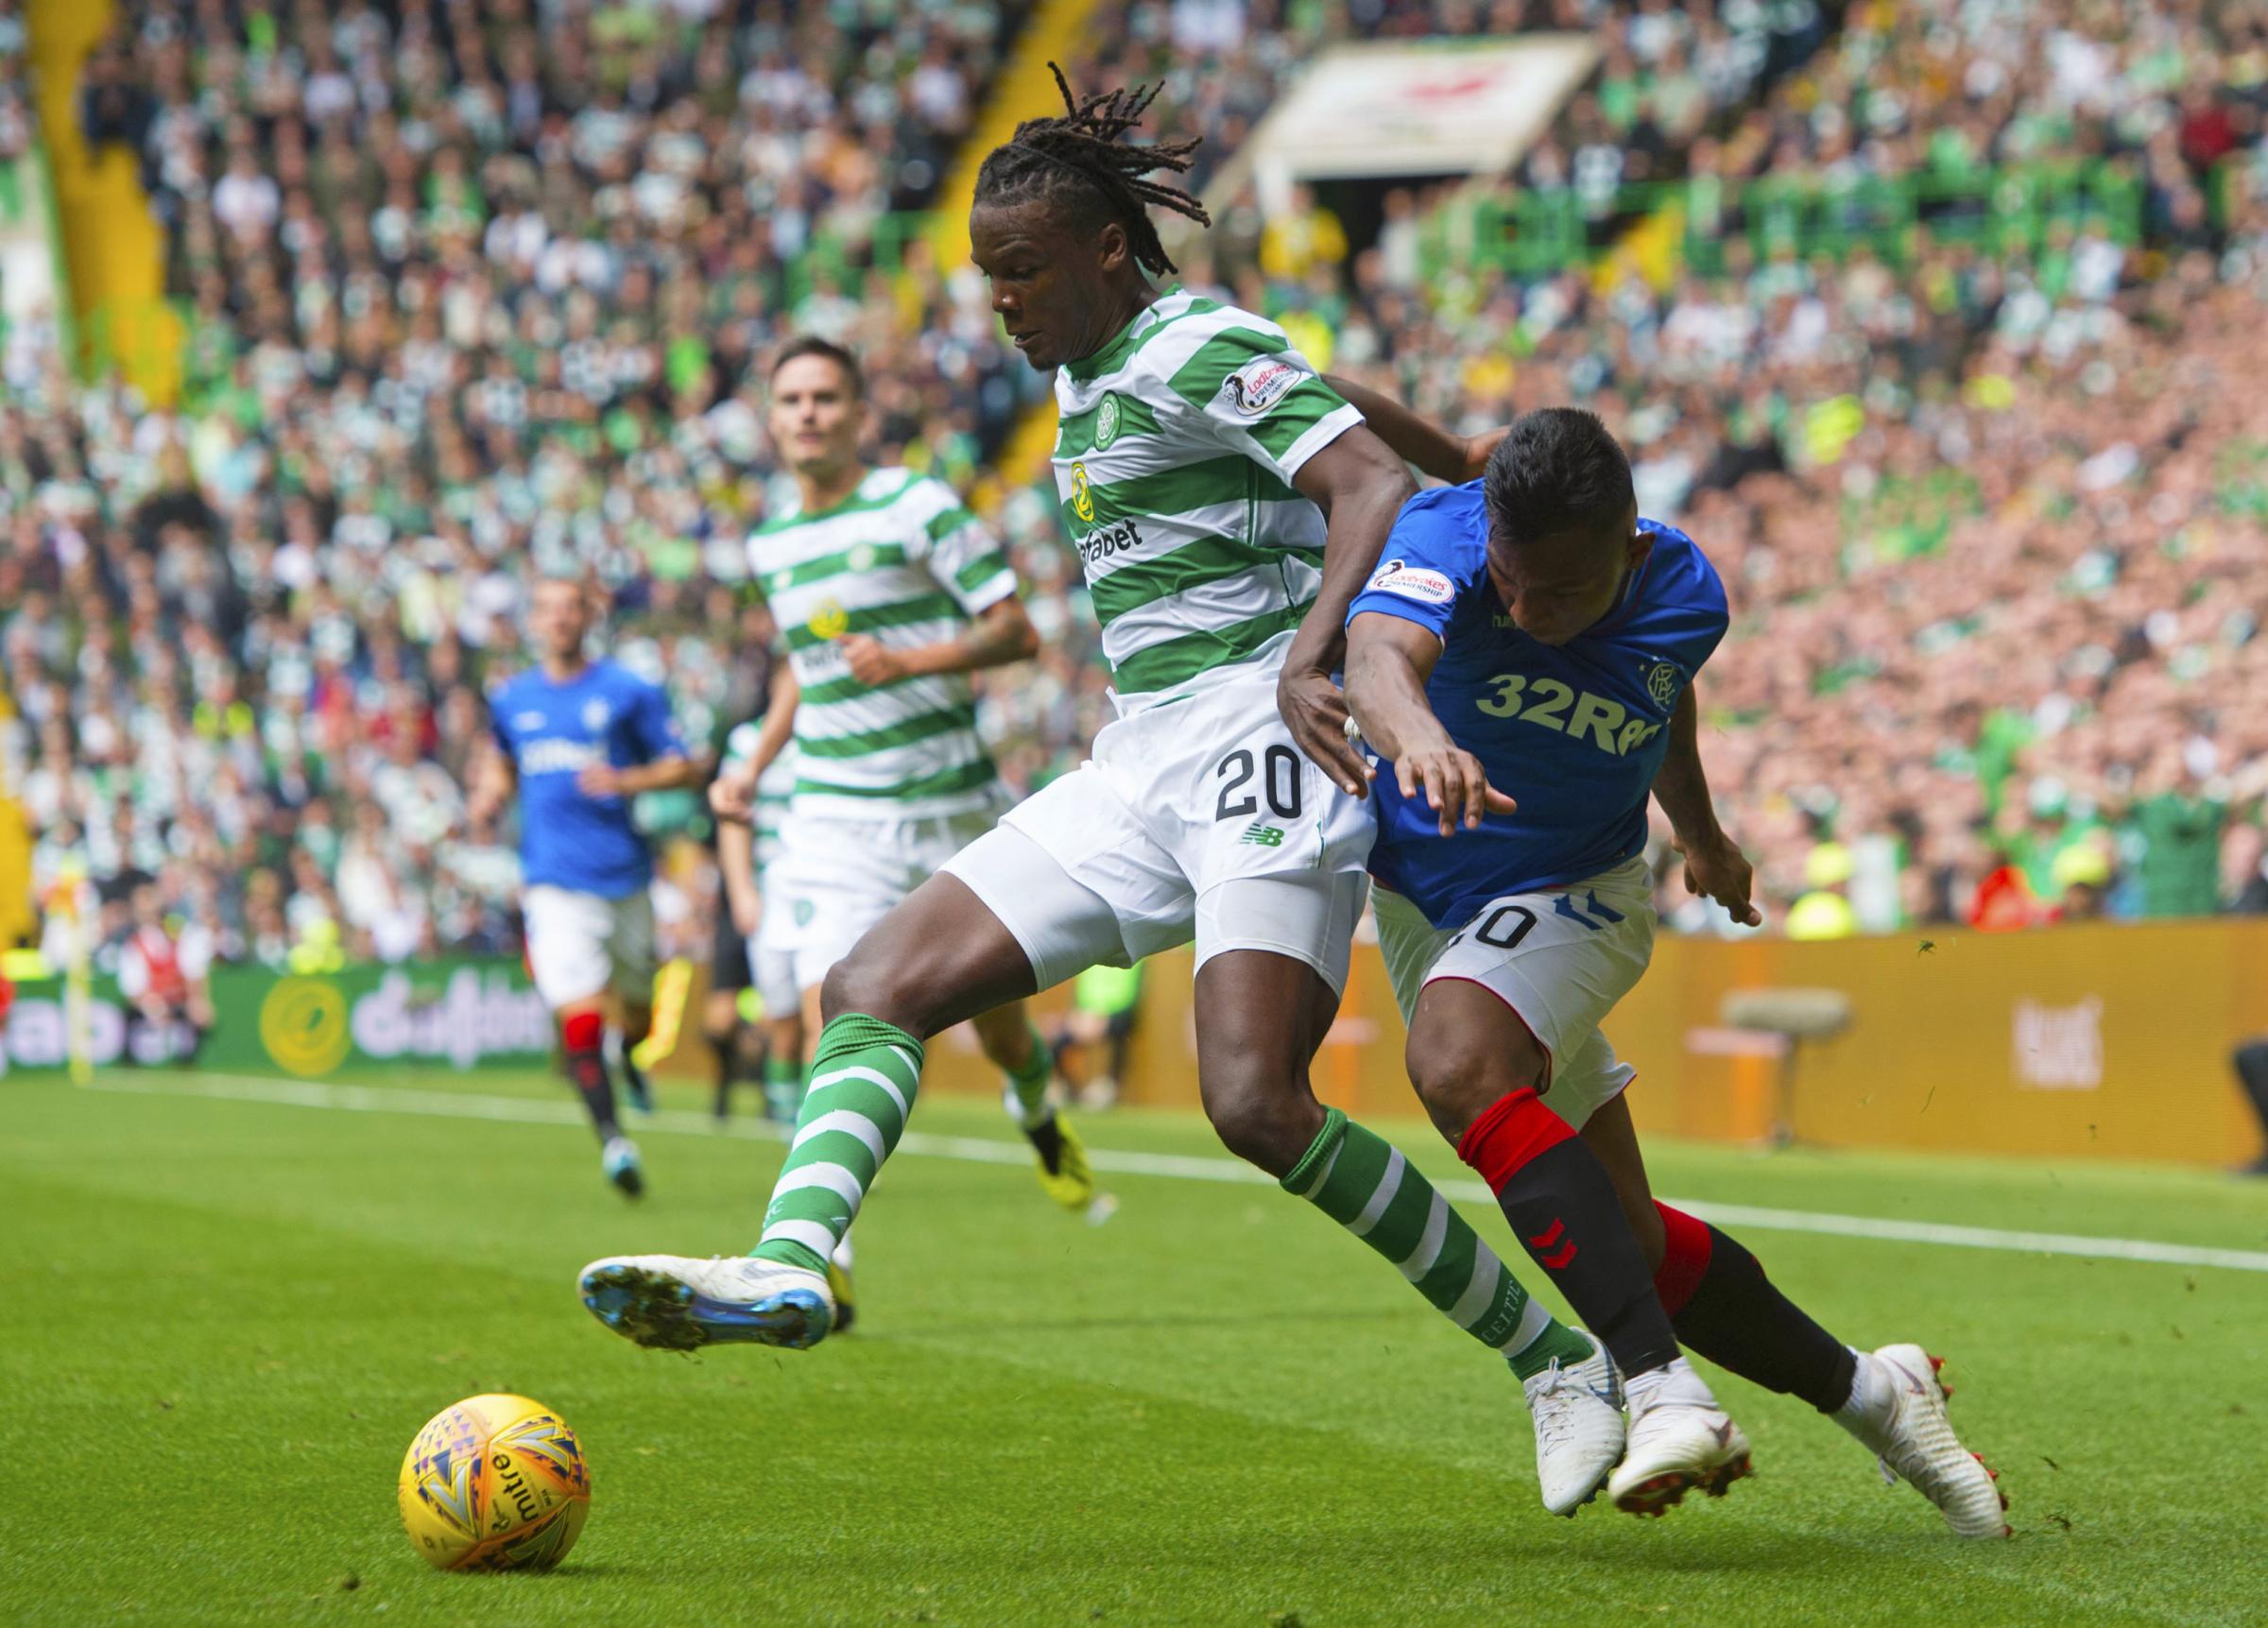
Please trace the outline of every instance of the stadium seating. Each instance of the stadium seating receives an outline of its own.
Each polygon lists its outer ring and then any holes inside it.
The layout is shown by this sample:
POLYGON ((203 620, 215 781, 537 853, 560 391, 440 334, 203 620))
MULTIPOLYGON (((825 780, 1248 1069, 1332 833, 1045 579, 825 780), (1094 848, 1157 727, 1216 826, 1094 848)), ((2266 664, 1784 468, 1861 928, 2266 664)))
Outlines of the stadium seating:
MULTIPOLYGON (((477 688, 518 660, 516 618, 535 571, 585 570, 614 597, 629 661, 668 677, 690 730, 709 739, 753 708, 763 613, 740 606, 738 535, 765 503, 761 358, 792 330, 843 336, 869 359, 885 454, 968 479, 1045 386, 1004 350, 971 276, 932 264, 913 229, 1020 20, 1014 8, 712 6, 561 11, 455 4, 276 9, 137 4, 88 72, 85 132, 139 153, 190 341, 177 403, 70 378, 50 338, 10 335, 0 420, 0 664, 19 718, 1 726, 45 881, 76 855, 107 885, 146 871, 226 953, 279 962, 315 923, 337 923, 361 956, 508 944, 513 863, 497 831, 467 830, 457 784, 483 723, 477 688)), ((2268 730, 2255 707, 2268 454, 2243 412, 2263 354, 2259 111, 2268 87, 2268 12, 2259 6, 1693 6, 1372 1, 1343 23, 1359 37, 1561 26, 1597 31, 1605 66, 1503 193, 1390 198, 1380 241, 1354 253, 1314 199, 1272 223, 1236 197, 1188 271, 1280 317, 1315 353, 1470 430, 1544 401, 1593 405, 1633 450, 1645 511, 1692 529, 1732 587, 1736 630, 1703 684, 1711 770, 1774 905, 1841 895, 1855 924, 2198 912, 2255 899, 2268 730), (1675 216, 1670 276, 1611 252, 1629 226, 1675 216)), ((1342 12, 1262 0, 1128 0, 1100 13, 1081 83, 1161 76, 1164 124, 1229 149, 1342 12)), ((1048 648, 983 702, 1009 778, 1027 787, 1073 763, 1108 711, 1091 622, 1048 493, 1012 492, 1003 509, 1048 648)), ((18 105, 0 39, 0 154, 18 105)), ((679 874, 689 919, 709 907, 698 867, 679 874)), ((1675 925, 1713 925, 1667 883, 1675 925)))

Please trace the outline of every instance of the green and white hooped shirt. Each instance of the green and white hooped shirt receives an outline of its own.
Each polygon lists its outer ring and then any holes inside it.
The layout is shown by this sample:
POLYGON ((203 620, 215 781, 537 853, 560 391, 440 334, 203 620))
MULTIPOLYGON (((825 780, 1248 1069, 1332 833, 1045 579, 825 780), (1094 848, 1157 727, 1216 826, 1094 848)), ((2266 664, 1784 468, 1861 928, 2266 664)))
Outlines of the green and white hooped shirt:
POLYGON ((1300 466, 1363 418, 1323 382, 1280 329, 1261 317, 1176 288, 1160 297, 1097 354, 1057 370, 1060 421, 1053 459, 1060 507, 1082 561, 1122 713, 1130 715, 1214 677, 1272 673, 1320 585, 1326 517, 1291 484, 1300 466))
POLYGON ((1017 592, 1016 578, 1001 544, 944 482, 894 467, 868 473, 850 496, 819 514, 792 510, 766 523, 747 539, 750 567, 782 631, 801 694, 793 731, 799 761, 793 795, 796 814, 868 819, 920 818, 996 808, 1006 800, 995 765, 978 734, 973 693, 968 675, 919 676, 873 688, 851 677, 839 642, 851 635, 868 634, 889 647, 908 648, 951 640, 976 614, 1017 592))

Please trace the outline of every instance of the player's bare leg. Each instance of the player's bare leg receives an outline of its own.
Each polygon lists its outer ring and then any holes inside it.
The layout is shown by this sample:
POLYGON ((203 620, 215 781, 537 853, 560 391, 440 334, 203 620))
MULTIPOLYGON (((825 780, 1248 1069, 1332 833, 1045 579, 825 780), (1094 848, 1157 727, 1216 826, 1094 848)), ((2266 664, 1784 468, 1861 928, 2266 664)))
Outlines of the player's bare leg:
POLYGON ((1040 1183, 1050 1198, 1065 1209, 1099 1224, 1115 1209, 1115 1200, 1098 1194, 1084 1145, 1074 1129, 1059 1114, 1051 1093, 1055 1074, 1051 1052, 1031 1022, 1025 1003, 1017 1001, 976 1017, 971 1022, 984 1052, 1004 1075, 1004 1107, 1034 1149, 1040 1183))
POLYGON ((1651 1267, 1624 1218, 1614 1183, 1595 1155, 1540 1098, 1549 1084, 1549 1059, 1523 1021, 1491 990, 1465 979, 1442 979, 1425 984, 1411 1020, 1407 1053, 1411 1077, 1435 1123, 1489 1185, 1525 1250, 1552 1277, 1625 1376, 1630 1419, 1628 1451, 1607 1485, 1618 1506, 1637 1515, 1658 1514, 1695 1487, 1718 1496, 1748 1469, 1748 1443, 1683 1358, 1653 1284, 1651 1267))
POLYGON ((555 1011, 567 1076, 581 1099, 602 1145, 602 1168, 608 1180, 627 1196, 637 1197, 643 1193, 643 1174, 636 1146, 622 1133, 606 1051, 606 1000, 601 994, 563 1004, 555 1011))
POLYGON ((1655 1274, 1657 1292, 1685 1346, 1767 1389, 1801 1397, 1834 1419, 1938 1507, 1956 1534, 1980 1538, 2006 1535, 2005 1499, 1997 1489, 1995 1473, 1961 1446, 1945 1415, 1949 1391, 1936 1377, 1939 1361, 1914 1345, 1890 1345, 1869 1354, 1847 1346, 1782 1294, 1746 1249, 1715 1227, 1654 1199, 1627 1105, 1619 1096, 1593 1112, 1581 1133, 1613 1181, 1623 1209, 1655 1274))
POLYGON ((875 1177, 902 1133, 919 1088, 925 1040, 943 1029, 1034 992, 1033 969, 1013 935, 958 878, 939 873, 901 902, 829 972, 821 988, 821 1029, 790 1151, 776 1183, 761 1241, 751 1256, 703 1260, 663 1256, 610 1258, 586 1267, 580 1278, 584 1302, 602 1322, 641 1345, 684 1350, 713 1343, 745 1342, 798 1348, 816 1344, 838 1324, 827 1269, 875 1177))
POLYGON ((1194 996, 1200 1091, 1208 1117, 1228 1150, 1280 1180, 1298 1163, 1324 1127, 1326 1111, 1314 1095, 1308 1067, 1337 1009, 1338 997, 1312 968, 1293 957, 1242 949, 1207 959, 1196 974, 1194 996))
POLYGON ((1207 1111, 1226 1146, 1313 1203, 1387 1259, 1438 1311, 1505 1358, 1522 1382, 1537 1420, 1540 1491, 1551 1512, 1570 1516, 1591 1498, 1623 1454, 1624 1430, 1612 1368, 1593 1342, 1552 1319, 1421 1174, 1397 1149, 1314 1098, 1308 1070, 1338 1007, 1338 996, 1314 968, 1293 957, 1255 950, 1230 950, 1208 958, 1197 974, 1195 993, 1200 1084, 1207 1111))

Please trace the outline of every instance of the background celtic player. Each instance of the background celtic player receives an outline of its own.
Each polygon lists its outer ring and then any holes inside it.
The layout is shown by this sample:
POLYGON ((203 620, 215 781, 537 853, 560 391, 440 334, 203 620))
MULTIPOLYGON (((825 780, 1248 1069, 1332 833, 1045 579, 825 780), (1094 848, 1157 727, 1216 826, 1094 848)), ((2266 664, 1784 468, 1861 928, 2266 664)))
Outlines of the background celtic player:
POLYGON ((927 1036, 1100 962, 1123 966, 1164 945, 1196 941, 1195 1034, 1204 1105, 1226 1144, 1362 1237, 1444 1313, 1539 1383, 1538 1437, 1578 1414, 1581 1474, 1547 1487, 1547 1502, 1572 1511, 1620 1456, 1623 1421, 1596 1347, 1553 1321, 1400 1152, 1314 1100, 1307 1067, 1338 1006, 1372 833, 1363 763, 1349 745, 1334 683, 1344 616, 1413 483, 1400 463, 1263 318, 1149 282, 1173 270, 1144 211, 1152 201, 1204 218, 1194 199, 1141 176, 1187 166, 1190 146, 1125 144, 1146 98, 1115 93, 1074 104, 1066 86, 1067 117, 1027 122, 983 163, 971 224, 974 255, 1010 335, 1033 367, 1058 369, 1057 485, 1111 660, 1121 716, 1098 736, 1091 763, 1048 787, 895 909, 828 977, 812 1085, 754 1256, 742 1261, 620 1257, 586 1267, 580 1287, 594 1315, 641 1344, 683 1346, 728 1339, 806 1346, 830 1330, 825 1262, 907 1120, 927 1036), (1562 1365, 1597 1372, 1603 1389, 1555 1386, 1562 1365))
MULTIPOLYGON (((776 449, 794 475, 798 500, 749 538, 749 563, 782 629, 788 658, 747 764, 720 780, 719 807, 732 811, 792 739, 799 764, 777 857, 767 868, 770 914, 787 913, 787 944, 810 1034, 817 1032, 820 982, 861 935, 969 842, 988 831, 1008 798, 977 729, 970 672, 1027 659, 1039 646, 1001 545, 943 482, 902 469, 866 470, 857 457, 866 403, 856 359, 826 340, 805 336, 783 347, 772 365, 770 427, 776 449)), ((1083 1148, 1050 1103, 1051 1058, 1019 1002, 976 1016, 979 1042, 1006 1077, 1005 1101, 1038 1155, 1041 1183, 1064 1208, 1084 1211, 1095 1196, 1083 1148)))

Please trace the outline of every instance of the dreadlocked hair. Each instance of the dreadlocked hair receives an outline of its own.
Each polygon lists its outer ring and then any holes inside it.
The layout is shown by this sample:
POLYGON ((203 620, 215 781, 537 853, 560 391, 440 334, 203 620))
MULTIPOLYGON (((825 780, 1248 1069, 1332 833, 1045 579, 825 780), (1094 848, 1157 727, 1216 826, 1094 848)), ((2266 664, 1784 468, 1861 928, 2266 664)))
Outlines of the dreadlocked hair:
POLYGON ((1061 198, 1095 226, 1115 220, 1125 231, 1137 264, 1154 275, 1168 276, 1177 269, 1165 252, 1147 211, 1152 204, 1210 227, 1210 214, 1191 193, 1165 181, 1144 179, 1158 170, 1181 175, 1191 169, 1198 139, 1135 146, 1125 139, 1158 94, 1162 83, 1101 92, 1081 99, 1074 96, 1059 65, 1050 64, 1067 113, 1020 122, 1010 140, 989 152, 980 167, 975 192, 978 203, 1001 205, 1061 198))

